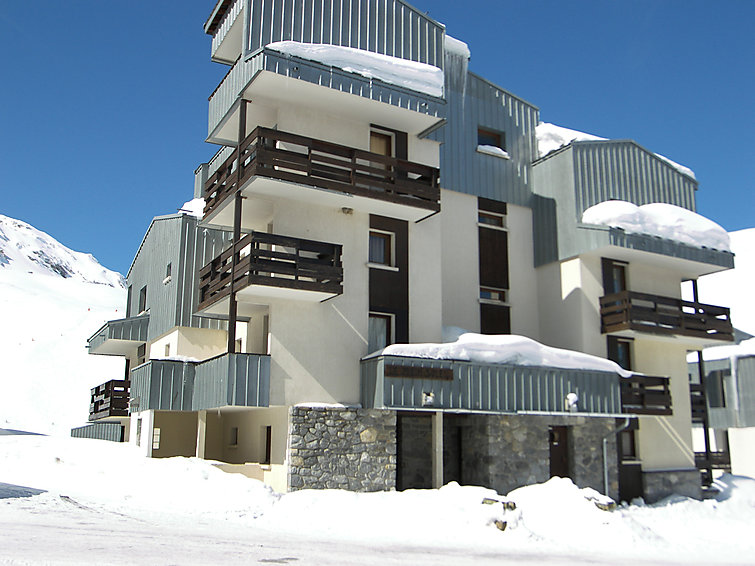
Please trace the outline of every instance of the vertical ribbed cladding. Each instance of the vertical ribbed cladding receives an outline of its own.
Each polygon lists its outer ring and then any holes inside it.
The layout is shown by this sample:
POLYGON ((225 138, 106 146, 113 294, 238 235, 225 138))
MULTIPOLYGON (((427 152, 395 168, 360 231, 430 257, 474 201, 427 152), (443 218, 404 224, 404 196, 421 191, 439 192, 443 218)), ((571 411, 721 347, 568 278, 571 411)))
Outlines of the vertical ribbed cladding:
POLYGON ((736 366, 734 378, 734 388, 730 388, 737 397, 737 407, 738 413, 737 426, 742 427, 755 427, 755 356, 749 356, 735 359, 736 366))
POLYGON ((222 20, 216 29, 212 39, 211 53, 214 54, 227 35, 233 25, 241 12, 244 4, 246 0, 236 0, 230 8, 226 12, 222 20))
POLYGON ((305 43, 322 43, 356 48, 424 63, 444 68, 443 48, 444 26, 400 0, 246 0, 251 4, 248 13, 248 33, 246 53, 254 52, 271 43, 290 40, 305 43))
POLYGON ((640 205, 656 202, 664 202, 695 211, 695 193, 697 182, 633 142, 621 141, 573 142, 573 148, 575 179, 575 213, 578 220, 583 212, 591 206, 610 199, 621 199, 640 205))
POLYGON ((539 119, 539 110, 534 106, 467 70, 467 57, 450 50, 445 54, 445 80, 447 123, 444 127, 429 135, 429 139, 441 142, 441 184, 443 188, 496 200, 529 207, 531 191, 531 164, 536 154, 535 128, 539 119), (511 159, 506 159, 477 152, 477 135, 479 127, 503 133, 505 137, 505 148, 511 159))

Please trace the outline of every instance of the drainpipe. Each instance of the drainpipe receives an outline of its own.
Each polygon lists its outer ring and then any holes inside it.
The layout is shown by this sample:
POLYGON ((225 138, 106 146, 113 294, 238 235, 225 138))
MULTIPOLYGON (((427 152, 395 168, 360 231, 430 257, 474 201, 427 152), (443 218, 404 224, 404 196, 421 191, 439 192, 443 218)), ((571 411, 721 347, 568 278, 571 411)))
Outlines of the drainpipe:
POLYGON ((625 417, 623 424, 602 438, 602 444, 603 466, 604 494, 608 497, 609 495, 609 486, 607 452, 607 443, 608 439, 627 429, 630 424, 630 417, 625 417))

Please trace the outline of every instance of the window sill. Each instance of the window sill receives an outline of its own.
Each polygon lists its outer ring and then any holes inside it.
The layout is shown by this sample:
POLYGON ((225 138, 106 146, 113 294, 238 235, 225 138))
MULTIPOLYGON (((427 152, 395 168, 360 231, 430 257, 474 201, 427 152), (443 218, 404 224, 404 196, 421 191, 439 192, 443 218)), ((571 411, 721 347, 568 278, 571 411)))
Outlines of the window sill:
POLYGON ((489 224, 479 222, 477 223, 478 227, 489 228, 489 229, 501 231, 506 232, 508 231, 508 228, 504 226, 497 226, 489 224))
POLYGON ((502 306, 509 306, 508 302, 494 300, 490 299, 478 298, 478 302, 481 304, 486 304, 502 306))
POLYGON ((476 149, 477 152, 483 154, 488 155, 502 159, 509 160, 511 159, 510 155, 504 150, 498 147, 482 145, 478 145, 476 149))
POLYGON ((379 269, 389 271, 396 272, 400 271, 398 267, 382 264, 368 262, 366 265, 368 268, 375 269, 379 269))

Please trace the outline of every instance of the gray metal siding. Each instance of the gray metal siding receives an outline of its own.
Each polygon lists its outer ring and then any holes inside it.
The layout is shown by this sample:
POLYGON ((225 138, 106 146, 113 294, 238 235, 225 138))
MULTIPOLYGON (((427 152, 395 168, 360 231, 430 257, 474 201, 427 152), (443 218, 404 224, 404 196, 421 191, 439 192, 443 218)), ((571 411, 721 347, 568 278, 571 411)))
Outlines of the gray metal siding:
POLYGON ((147 285, 147 306, 149 310, 149 329, 147 339, 151 341, 178 326, 225 329, 227 322, 193 315, 198 303, 198 270, 223 251, 230 241, 231 233, 219 230, 199 227, 197 218, 187 215, 177 215, 154 219, 129 273, 128 284, 133 286, 131 312, 137 312, 140 288, 147 285), (171 279, 166 282, 166 266, 171 263, 171 279))
POLYGON ((247 31, 246 53, 254 52, 271 43, 289 40, 306 43, 320 43, 351 47, 424 63, 443 68, 443 47, 445 27, 400 0, 248 0, 250 8, 247 12, 247 31))
POLYGON ((447 189, 524 206, 530 206, 531 186, 531 164, 535 157, 535 128, 539 120, 539 112, 537 108, 478 76, 467 72, 464 58, 448 53, 446 71, 446 126, 427 136, 442 143, 440 152, 441 186, 447 189), (511 159, 505 159, 476 152, 478 127, 502 132, 505 136, 505 148, 511 159))
POLYGON ((564 412, 565 395, 573 392, 579 396, 579 413, 618 414, 622 412, 619 387, 619 375, 608 372, 497 364, 477 364, 469 362, 381 356, 362 361, 362 403, 367 408, 421 408, 423 392, 432 392, 435 396, 434 408, 487 411, 509 413, 525 411, 564 412), (384 377, 385 363, 414 367, 453 369, 453 381, 424 379, 384 377))
POLYGON ((269 396, 270 356, 250 354, 228 354, 197 364, 195 386, 192 405, 194 410, 226 406, 269 406, 269 396))
POLYGON ((149 409, 156 410, 168 410, 183 411, 192 410, 192 397, 194 388, 195 370, 193 363, 164 360, 152 360, 131 370, 131 385, 130 396, 132 400, 131 410, 135 412, 149 409))
POLYGON ((621 199, 639 205, 660 202, 672 204, 695 211, 695 191, 698 183, 631 141, 609 141, 607 142, 573 142, 576 200, 576 217, 579 221, 584 210, 596 204, 612 199, 621 199))
POLYGON ((88 340, 90 349, 96 349, 109 339, 126 340, 141 342, 146 342, 148 333, 149 322, 150 318, 148 314, 143 316, 120 319, 109 321, 104 325, 88 340))
POLYGON ((71 429, 71 437, 82 438, 96 439, 116 442, 124 442, 124 428, 120 423, 112 422, 102 422, 100 423, 94 423, 79 427, 71 429))
POLYGON ((738 427, 755 427, 755 356, 737 358, 736 378, 738 399, 738 427))

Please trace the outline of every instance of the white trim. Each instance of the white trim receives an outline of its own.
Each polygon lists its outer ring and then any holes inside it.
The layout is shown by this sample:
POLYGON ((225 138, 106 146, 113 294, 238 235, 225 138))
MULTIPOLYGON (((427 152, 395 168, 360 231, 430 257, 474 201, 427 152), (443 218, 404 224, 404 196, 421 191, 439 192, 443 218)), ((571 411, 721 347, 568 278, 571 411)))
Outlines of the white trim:
POLYGON ((367 262, 365 265, 369 268, 376 269, 380 269, 388 271, 397 272, 399 271, 399 268, 395 266, 383 264, 367 262))

